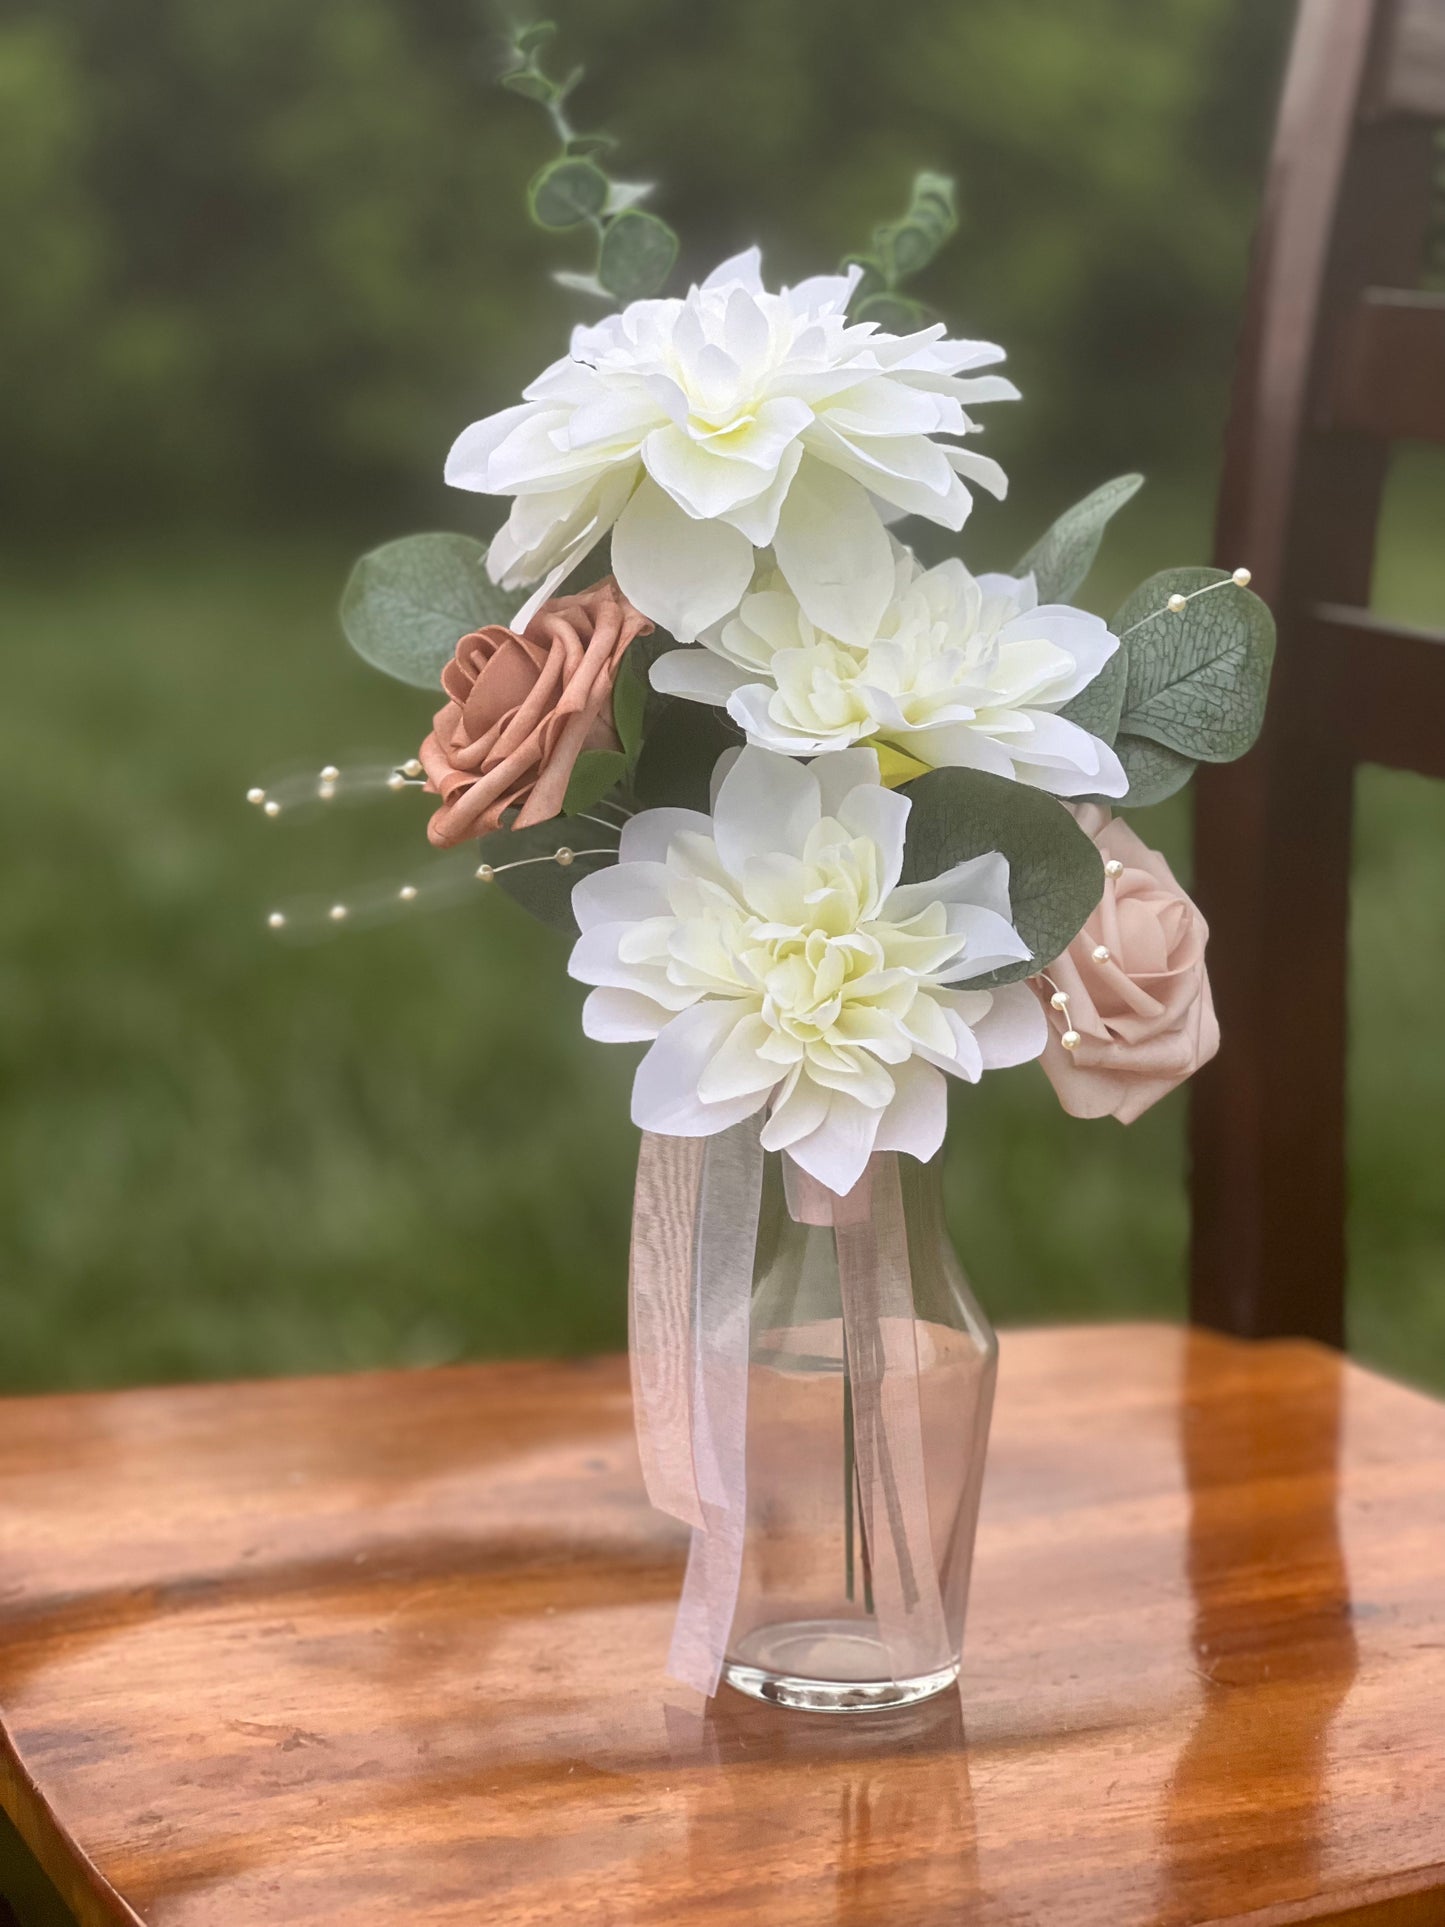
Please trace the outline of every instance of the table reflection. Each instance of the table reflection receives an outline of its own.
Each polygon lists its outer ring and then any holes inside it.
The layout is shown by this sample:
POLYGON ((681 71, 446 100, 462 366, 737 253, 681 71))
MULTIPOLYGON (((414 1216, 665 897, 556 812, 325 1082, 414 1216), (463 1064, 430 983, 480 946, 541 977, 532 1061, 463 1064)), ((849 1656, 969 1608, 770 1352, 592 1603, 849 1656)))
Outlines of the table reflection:
POLYGON ((1166 1918, 1209 1905, 1211 1887, 1221 1878, 1250 1889, 1259 1903, 1313 1894, 1321 1887, 1331 1805, 1327 1773, 1331 1722, 1350 1692, 1360 1661, 1338 1514, 1343 1371, 1270 1377, 1270 1397, 1261 1397, 1261 1375, 1245 1366, 1230 1398, 1218 1396, 1218 1373, 1193 1346, 1186 1354, 1180 1414, 1181 1456, 1188 1487, 1187 1577, 1193 1594, 1192 1657, 1203 1691, 1201 1711, 1168 1781, 1163 1812, 1166 1918), (1227 1829, 1230 1854, 1221 1868, 1221 1844, 1227 1829))

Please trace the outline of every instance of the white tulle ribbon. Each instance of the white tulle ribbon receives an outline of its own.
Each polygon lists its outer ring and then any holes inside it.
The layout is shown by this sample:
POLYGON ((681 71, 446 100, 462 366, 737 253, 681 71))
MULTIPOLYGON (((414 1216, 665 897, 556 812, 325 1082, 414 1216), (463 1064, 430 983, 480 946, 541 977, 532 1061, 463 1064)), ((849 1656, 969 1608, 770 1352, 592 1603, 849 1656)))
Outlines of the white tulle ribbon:
MULTIPOLYGON (((639 1451, 648 1494, 655 1507, 693 1526, 691 1548, 668 1661, 669 1676, 710 1697, 718 1687, 737 1601, 747 1514, 746 1447, 751 1294, 763 1171, 758 1121, 750 1120, 707 1140, 643 1137, 634 1210, 630 1288, 631 1367, 639 1451)), ((843 1335, 851 1385, 860 1518, 868 1552, 877 1628, 895 1678, 909 1678, 936 1665, 948 1646, 927 1499, 911 1273, 897 1157, 876 1155, 855 1191, 840 1199, 784 1159, 788 1210, 796 1222, 834 1228, 841 1286, 843 1335)))

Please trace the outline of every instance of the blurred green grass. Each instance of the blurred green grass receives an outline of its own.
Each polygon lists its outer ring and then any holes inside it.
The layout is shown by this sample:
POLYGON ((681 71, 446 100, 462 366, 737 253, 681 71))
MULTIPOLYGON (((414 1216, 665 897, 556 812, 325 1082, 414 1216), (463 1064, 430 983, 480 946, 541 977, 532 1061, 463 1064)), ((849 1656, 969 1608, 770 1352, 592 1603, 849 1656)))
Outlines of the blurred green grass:
MULTIPOLYGON (((427 724, 429 700, 369 673, 344 650, 333 613, 350 554, 332 537, 88 551, 80 560, 13 563, 0 579, 12 694, 0 720, 0 787, 11 844, 0 990, 0 1383, 6 1390, 295 1371, 621 1345, 633 1136, 626 1114, 633 1053, 583 1041, 563 944, 496 895, 379 931, 292 949, 267 936, 263 913, 286 894, 414 873, 427 862, 423 801, 413 793, 301 821, 266 822, 242 796, 278 769, 409 753, 427 724)), ((1408 1376, 1445 1385, 1445 1215, 1432 1154, 1441 1103, 1435 961, 1445 949, 1445 790, 1371 772, 1363 782, 1356 949, 1354 1333, 1360 1353, 1408 1376)), ((1068 1120, 1031 1067, 956 1093, 948 1175, 952 1228, 983 1297, 999 1321, 1180 1312, 1185 1218, 1180 1094, 1129 1130, 1068 1120)), ((1090 590, 1106 610, 1146 571, 1207 552, 1204 494, 1163 493, 1128 512, 1090 590)), ((1406 476, 1382 568, 1382 601, 1401 616, 1441 609, 1438 475, 1406 476)), ((1187 810, 1167 805, 1139 827, 1186 865, 1187 810)))

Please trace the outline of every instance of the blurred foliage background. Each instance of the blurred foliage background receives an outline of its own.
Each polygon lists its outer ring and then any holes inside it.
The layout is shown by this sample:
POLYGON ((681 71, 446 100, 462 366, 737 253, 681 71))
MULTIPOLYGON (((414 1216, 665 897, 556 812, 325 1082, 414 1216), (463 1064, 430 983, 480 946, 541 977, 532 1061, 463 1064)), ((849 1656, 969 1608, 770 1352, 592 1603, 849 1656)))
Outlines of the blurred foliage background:
MULTIPOLYGON (((278 770, 411 752, 432 705, 348 657, 333 610, 353 553, 412 527, 476 528, 479 503, 441 488, 441 458, 462 424, 509 401, 590 309, 548 279, 569 253, 525 220, 524 183, 552 148, 538 111, 494 88, 496 37, 470 0, 49 0, 10 6, 0 26, 0 427, 6 699, 0 709, 0 817, 8 837, 0 1009, 0 1389, 284 1371, 620 1344, 633 1135, 625 1120, 632 1054, 584 1043, 561 943, 498 898, 303 951, 275 946, 262 923, 275 899, 424 866, 424 803, 409 795, 309 823, 265 823, 241 797, 278 770)), ((990 412, 988 441, 1015 481, 1007 506, 980 505, 965 546, 976 566, 1005 565, 1075 494, 1122 468, 1146 468, 1153 485, 1117 526, 1087 599, 1106 612, 1152 568, 1203 559, 1236 320, 1291 8, 1282 0, 915 0, 882 16, 871 0, 737 0, 706 9, 657 0, 567 1, 561 51, 588 65, 577 118, 619 134, 618 174, 655 180, 691 273, 756 237, 775 281, 826 268, 901 208, 919 165, 958 177, 963 231, 920 290, 960 331, 1004 341, 1025 402, 990 412)), ((1442 796, 1411 779, 1371 775, 1363 787, 1358 907, 1353 1326, 1357 1350, 1394 1369, 1445 1384, 1444 1203, 1428 1149, 1441 1102, 1431 966, 1445 940, 1442 796)), ((954 1232, 983 1298, 1000 1320, 1180 1310, 1185 1222, 1180 1095, 1128 1131, 1065 1119, 1039 1073, 1025 1069, 958 1096, 948 1169, 954 1232)), ((1443 609, 1440 470, 1418 461, 1397 477, 1379 593, 1397 615, 1443 609)), ((1187 866, 1187 808, 1139 826, 1187 866)))

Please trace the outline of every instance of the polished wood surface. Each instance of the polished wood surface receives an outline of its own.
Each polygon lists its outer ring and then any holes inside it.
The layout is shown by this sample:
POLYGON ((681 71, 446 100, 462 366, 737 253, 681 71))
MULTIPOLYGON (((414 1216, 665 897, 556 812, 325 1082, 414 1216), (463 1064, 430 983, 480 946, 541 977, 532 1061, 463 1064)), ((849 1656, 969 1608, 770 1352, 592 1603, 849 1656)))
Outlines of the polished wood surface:
POLYGON ((1445 1410, 1309 1344, 1250 1345, 1205 1334, 1141 1327, 1005 1334, 962 1693, 908 1712, 847 1720, 785 1713, 724 1693, 707 1709, 660 1678, 683 1550, 681 1530, 650 1512, 640 1491, 623 1362, 513 1366, 0 1402, 0 1781, 6 1806, 85 1922, 190 1927, 390 1927, 776 1923, 800 1927, 1182 1927, 1205 1922, 1420 1927, 1445 1920, 1445 1410))
POLYGON ((1389 637, 1390 699, 1329 631, 1342 611, 1357 630, 1368 621, 1375 540, 1392 438, 1445 436, 1444 313, 1421 285, 1431 234, 1437 149, 1430 114, 1445 116, 1445 0, 1300 0, 1255 249, 1220 489, 1215 560, 1230 569, 1244 563, 1276 615, 1279 641, 1267 720, 1259 745, 1237 764, 1200 769, 1196 783, 1194 890, 1210 926, 1210 973, 1226 1047, 1192 1083, 1191 1315, 1196 1322, 1251 1336, 1301 1334, 1340 1344, 1345 1337, 1347 972, 1354 768, 1363 757, 1434 774, 1445 729, 1438 644, 1397 629, 1389 637), (1360 698, 1371 706, 1367 733, 1354 728, 1360 698))

